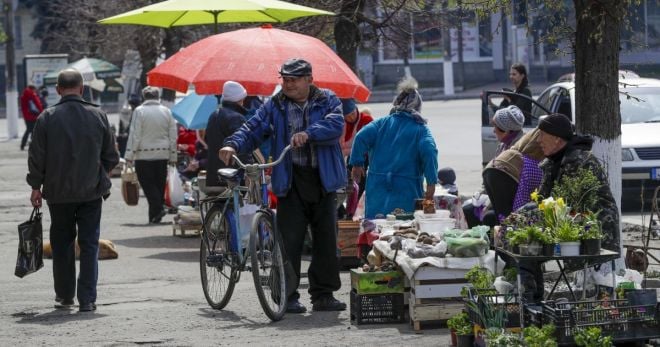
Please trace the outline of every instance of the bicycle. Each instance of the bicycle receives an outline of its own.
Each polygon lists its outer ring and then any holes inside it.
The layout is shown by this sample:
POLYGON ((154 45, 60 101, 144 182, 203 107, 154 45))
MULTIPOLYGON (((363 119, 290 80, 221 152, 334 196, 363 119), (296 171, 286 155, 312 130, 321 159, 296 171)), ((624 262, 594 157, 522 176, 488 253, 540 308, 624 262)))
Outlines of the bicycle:
POLYGON ((282 239, 275 225, 274 213, 268 206, 268 197, 265 170, 280 163, 291 147, 287 146, 276 161, 266 164, 243 164, 236 155, 232 157, 241 169, 226 168, 218 170, 221 180, 226 181, 228 188, 221 194, 203 199, 199 204, 203 222, 200 250, 200 271, 205 298, 211 307, 219 310, 227 305, 242 271, 249 269, 252 273, 259 301, 266 315, 273 321, 281 320, 286 310, 287 293, 286 288, 286 257, 282 239), (248 200, 260 205, 252 221, 248 249, 243 249, 240 236, 240 226, 239 211, 244 193, 248 196, 248 200), (251 184, 247 187, 239 185, 240 179, 239 172, 244 172, 251 184), (249 257, 251 261, 251 266, 245 266, 249 257))

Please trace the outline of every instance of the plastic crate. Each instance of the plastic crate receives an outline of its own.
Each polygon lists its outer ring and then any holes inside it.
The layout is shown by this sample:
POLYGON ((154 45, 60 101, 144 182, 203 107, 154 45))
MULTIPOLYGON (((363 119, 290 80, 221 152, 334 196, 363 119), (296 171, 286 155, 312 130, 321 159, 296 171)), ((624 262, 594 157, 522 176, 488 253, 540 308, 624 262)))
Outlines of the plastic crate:
POLYGON ((577 330, 582 328, 595 327, 601 328, 603 335, 611 336, 615 342, 642 340, 660 337, 660 321, 658 315, 658 305, 630 305, 626 299, 620 300, 565 302, 548 301, 543 303, 543 323, 548 324, 555 324, 557 341, 561 344, 574 344, 574 336, 577 330))
POLYGON ((350 294, 350 314, 351 320, 355 320, 357 325, 364 324, 402 323, 406 322, 405 321, 404 299, 402 293, 390 294, 368 294, 360 295, 353 289, 350 294))
POLYGON ((512 294, 508 295, 493 293, 496 290, 492 289, 485 290, 483 289, 476 289, 472 287, 468 287, 468 295, 467 302, 475 302, 477 307, 480 312, 475 312, 473 306, 466 303, 466 311, 473 323, 484 326, 484 322, 482 322, 480 313, 484 311, 487 306, 491 305, 498 309, 507 310, 505 328, 520 327, 520 304, 517 296, 512 294))

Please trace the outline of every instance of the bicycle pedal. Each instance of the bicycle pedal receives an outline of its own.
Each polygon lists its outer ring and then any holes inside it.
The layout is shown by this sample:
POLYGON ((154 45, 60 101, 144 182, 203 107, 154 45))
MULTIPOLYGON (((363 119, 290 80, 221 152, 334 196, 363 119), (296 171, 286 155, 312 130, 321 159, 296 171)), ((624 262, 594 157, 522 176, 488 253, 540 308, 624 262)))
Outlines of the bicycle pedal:
POLYGON ((225 258, 223 254, 214 254, 210 255, 207 255, 206 260, 206 265, 209 267, 218 267, 223 265, 224 261, 225 258))

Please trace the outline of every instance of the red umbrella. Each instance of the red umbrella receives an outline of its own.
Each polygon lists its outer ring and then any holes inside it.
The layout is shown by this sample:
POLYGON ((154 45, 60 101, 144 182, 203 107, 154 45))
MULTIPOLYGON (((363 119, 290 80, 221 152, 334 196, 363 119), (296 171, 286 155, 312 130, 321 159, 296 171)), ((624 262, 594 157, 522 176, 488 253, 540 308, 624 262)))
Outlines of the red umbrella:
POLYGON ((315 85, 333 90, 341 98, 354 98, 362 102, 367 102, 370 92, 349 67, 323 42, 313 37, 288 31, 272 28, 269 24, 258 28, 245 29, 214 35, 192 44, 173 55, 148 73, 148 84, 186 92, 190 84, 194 85, 197 94, 220 94, 224 81, 231 80, 241 83, 251 95, 270 95, 281 81, 278 71, 283 61, 294 57, 303 58, 312 64, 315 85))

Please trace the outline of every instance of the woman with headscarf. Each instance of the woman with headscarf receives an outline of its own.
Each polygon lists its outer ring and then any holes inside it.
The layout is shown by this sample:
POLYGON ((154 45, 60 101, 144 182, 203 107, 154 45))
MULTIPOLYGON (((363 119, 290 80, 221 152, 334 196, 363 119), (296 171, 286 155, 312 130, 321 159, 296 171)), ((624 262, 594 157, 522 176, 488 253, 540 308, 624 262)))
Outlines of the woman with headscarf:
POLYGON ((491 121, 491 125, 493 126, 493 131, 499 143, 495 155, 496 156, 508 149, 521 138, 523 134, 522 129, 525 118, 521 110, 516 105, 512 105, 498 110, 494 115, 491 121))
POLYGON ((414 200, 420 198, 432 199, 438 179, 437 147, 430 130, 420 113, 422 100, 417 90, 417 82, 410 77, 401 81, 398 86, 398 94, 395 98, 389 115, 367 124, 357 133, 352 148, 350 159, 353 179, 358 183, 364 175, 364 153, 368 153, 369 165, 365 202, 366 206, 365 218, 373 218, 379 214, 387 214, 398 208, 410 212, 414 211, 414 200), (426 192, 422 187, 426 178, 426 192))

